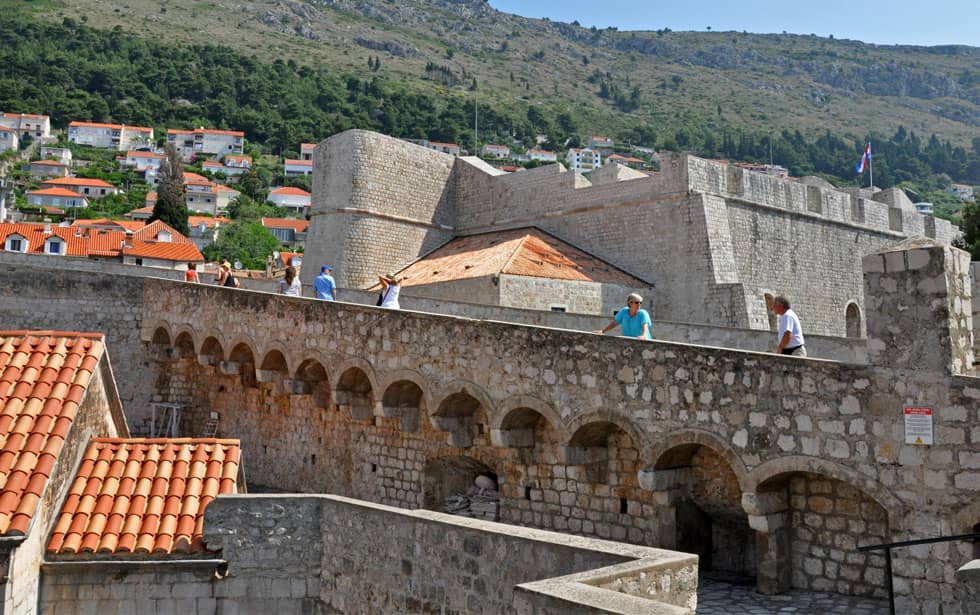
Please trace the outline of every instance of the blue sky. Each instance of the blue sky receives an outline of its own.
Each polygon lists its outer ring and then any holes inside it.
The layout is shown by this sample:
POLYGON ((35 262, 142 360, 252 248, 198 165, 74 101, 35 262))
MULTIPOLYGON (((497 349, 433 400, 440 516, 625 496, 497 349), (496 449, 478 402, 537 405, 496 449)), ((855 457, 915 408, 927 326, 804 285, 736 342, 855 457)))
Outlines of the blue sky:
POLYGON ((500 10, 525 16, 568 22, 578 20, 583 26, 616 27, 622 30, 654 30, 667 27, 673 30, 730 30, 769 33, 788 32, 859 40, 872 43, 930 45, 961 44, 980 46, 980 2, 976 0, 823 0, 816 2, 757 0, 713 0, 694 2, 635 0, 489 0, 491 6, 500 10))

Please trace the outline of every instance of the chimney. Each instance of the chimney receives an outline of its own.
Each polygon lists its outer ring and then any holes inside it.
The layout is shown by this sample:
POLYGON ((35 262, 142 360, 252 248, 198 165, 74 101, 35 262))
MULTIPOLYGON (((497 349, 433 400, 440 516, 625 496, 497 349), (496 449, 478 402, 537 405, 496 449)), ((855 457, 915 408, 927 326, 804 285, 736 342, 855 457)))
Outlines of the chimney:
POLYGON ((50 219, 45 219, 44 222, 44 229, 43 231, 45 235, 50 235, 52 232, 52 228, 50 219))

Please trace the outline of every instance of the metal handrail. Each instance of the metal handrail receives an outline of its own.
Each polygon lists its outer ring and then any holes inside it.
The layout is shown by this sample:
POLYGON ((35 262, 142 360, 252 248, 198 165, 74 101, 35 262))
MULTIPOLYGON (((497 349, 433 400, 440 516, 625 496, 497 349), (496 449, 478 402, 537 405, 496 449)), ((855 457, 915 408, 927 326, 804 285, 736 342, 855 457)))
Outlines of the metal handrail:
POLYGON ((963 540, 980 540, 980 533, 971 533, 925 539, 920 539, 873 545, 869 545, 858 547, 858 551, 863 552, 882 550, 886 551, 886 573, 890 610, 891 615, 895 615, 894 590, 893 590, 892 567, 891 550, 894 548, 900 548, 926 544, 930 544, 963 540))

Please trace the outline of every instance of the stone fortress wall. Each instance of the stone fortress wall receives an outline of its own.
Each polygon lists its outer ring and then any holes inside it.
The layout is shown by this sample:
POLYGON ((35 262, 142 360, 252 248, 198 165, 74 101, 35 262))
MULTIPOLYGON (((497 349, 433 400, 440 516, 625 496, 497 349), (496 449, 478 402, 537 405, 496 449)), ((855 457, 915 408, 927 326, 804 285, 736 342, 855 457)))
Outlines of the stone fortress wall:
MULTIPOLYGON (((957 232, 947 221, 919 214, 900 190, 880 191, 871 200, 867 191, 843 191, 780 179, 684 154, 665 158, 659 176, 636 178, 602 170, 587 178, 554 165, 514 174, 504 174, 474 158, 454 158, 372 133, 351 130, 324 141, 317 150, 319 158, 314 177, 313 229, 321 222, 339 225, 327 242, 310 242, 309 262, 369 259, 375 271, 397 268, 431 250, 438 238, 535 225, 658 286, 651 306, 665 320, 768 329, 767 295, 789 294, 811 333, 844 336, 849 305, 863 327, 864 302, 859 257, 908 237, 922 235, 948 243, 957 232), (362 252, 363 247, 385 242, 399 231, 387 224, 389 211, 410 215, 417 225, 440 225, 421 242, 406 234, 396 253, 362 252), (337 195, 370 201, 371 206, 349 213, 337 195), (385 174, 393 159, 402 161, 413 170, 385 174), (358 169, 331 163, 340 159, 361 161, 358 169), (421 174, 426 182, 403 179, 421 174)), ((360 288, 374 280, 365 267, 357 272, 338 271, 342 284, 360 288)))
MULTIPOLYGON (((145 421, 152 400, 182 405, 184 434, 198 435, 212 412, 219 412, 221 437, 241 437, 251 483, 287 489, 337 493, 389 505, 435 508, 479 474, 494 475, 500 488, 500 521, 698 553, 704 568, 752 575, 763 592, 799 587, 873 596, 883 596, 884 558, 855 551, 858 545, 970 531, 980 520, 975 494, 980 485, 979 379, 964 375, 971 364, 972 306, 966 254, 939 245, 918 244, 865 258, 869 364, 855 365, 664 342, 648 343, 563 331, 293 298, 156 279, 101 278, 68 272, 52 275, 29 267, 0 269, 3 289, 18 289, 16 301, 0 304, 0 325, 13 328, 66 326, 106 331, 114 362, 132 426, 145 421), (922 447, 904 443, 903 410, 907 405, 935 408, 935 445, 922 447), (102 311, 90 310, 108 295, 112 300, 102 311)), ((901 612, 926 612, 937 604, 954 608, 950 587, 956 567, 975 556, 969 543, 896 551, 894 568, 901 612)))

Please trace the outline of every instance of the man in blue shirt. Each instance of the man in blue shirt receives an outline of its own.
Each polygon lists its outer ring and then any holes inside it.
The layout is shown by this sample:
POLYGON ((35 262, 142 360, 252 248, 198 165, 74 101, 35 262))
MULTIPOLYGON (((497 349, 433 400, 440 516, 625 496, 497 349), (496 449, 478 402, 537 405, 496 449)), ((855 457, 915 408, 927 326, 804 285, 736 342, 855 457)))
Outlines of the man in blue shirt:
POLYGON ((320 275, 315 278, 313 286, 314 297, 326 301, 332 301, 336 299, 336 284, 334 279, 330 274, 333 268, 328 265, 322 265, 320 275))
POLYGON ((652 320, 648 312, 641 308, 642 298, 639 294, 633 293, 628 296, 628 305, 617 312, 614 321, 601 330, 594 331, 594 333, 603 334, 618 326, 622 328, 623 336, 648 340, 652 340, 651 332, 652 320))

